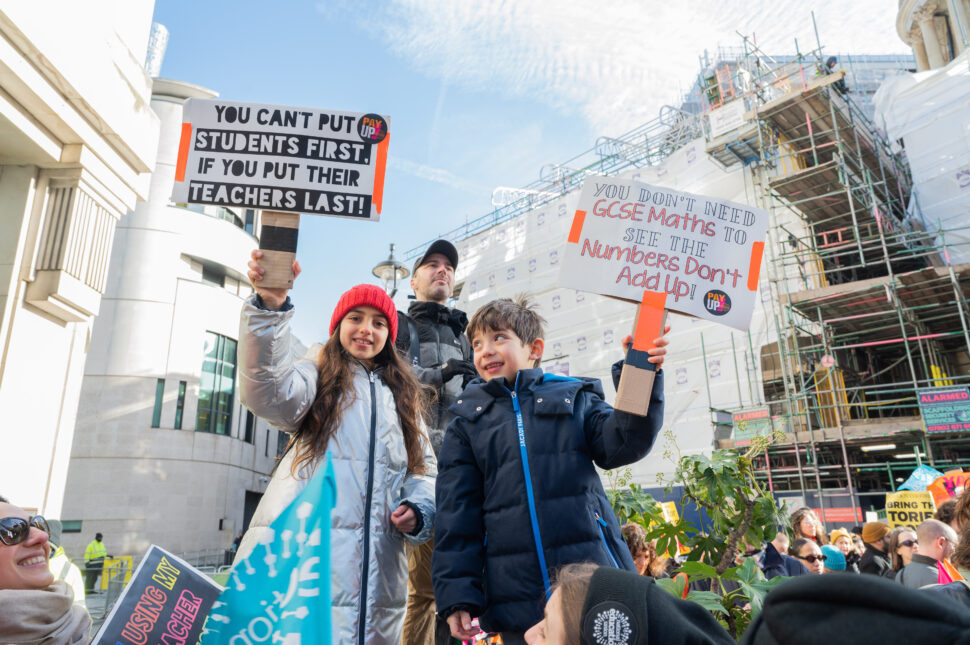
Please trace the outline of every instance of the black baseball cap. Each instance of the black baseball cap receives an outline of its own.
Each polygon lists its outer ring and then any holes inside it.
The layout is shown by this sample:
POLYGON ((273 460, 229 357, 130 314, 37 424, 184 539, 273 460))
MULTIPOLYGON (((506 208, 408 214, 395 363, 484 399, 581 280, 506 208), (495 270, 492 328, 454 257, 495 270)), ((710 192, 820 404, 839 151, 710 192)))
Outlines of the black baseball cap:
POLYGON ((445 256, 451 263, 453 269, 457 270, 458 266, 458 253, 456 247, 451 243, 443 239, 438 239, 431 244, 420 258, 413 264, 412 274, 414 274, 422 264, 424 264, 429 256, 437 253, 445 256))

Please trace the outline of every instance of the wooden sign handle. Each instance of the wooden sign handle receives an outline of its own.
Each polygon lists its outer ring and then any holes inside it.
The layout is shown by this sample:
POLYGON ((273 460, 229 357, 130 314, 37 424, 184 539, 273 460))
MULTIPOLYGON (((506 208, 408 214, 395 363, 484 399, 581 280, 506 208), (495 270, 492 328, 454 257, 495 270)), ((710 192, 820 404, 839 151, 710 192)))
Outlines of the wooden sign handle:
POLYGON ((665 308, 666 292, 644 291, 635 322, 632 346, 627 353, 622 370, 614 407, 618 410, 640 416, 647 416, 656 370, 656 366, 648 361, 649 357, 647 351, 655 346, 653 340, 662 336, 668 312, 665 308))
POLYGON ((290 289, 293 285, 294 275, 292 266, 294 262, 297 247, 300 213, 263 211, 259 249, 264 253, 260 263, 265 270, 263 277, 259 284, 260 287, 290 289))

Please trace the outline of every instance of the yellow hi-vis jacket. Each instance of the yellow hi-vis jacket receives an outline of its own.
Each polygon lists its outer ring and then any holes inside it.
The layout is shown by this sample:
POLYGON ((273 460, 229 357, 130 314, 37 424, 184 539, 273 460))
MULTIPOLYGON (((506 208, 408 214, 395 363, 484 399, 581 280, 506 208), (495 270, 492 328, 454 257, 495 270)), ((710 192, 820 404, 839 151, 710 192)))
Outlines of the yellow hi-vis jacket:
POLYGON ((86 564, 93 560, 106 558, 107 553, 106 548, 103 543, 93 539, 86 547, 84 557, 85 564, 86 564))

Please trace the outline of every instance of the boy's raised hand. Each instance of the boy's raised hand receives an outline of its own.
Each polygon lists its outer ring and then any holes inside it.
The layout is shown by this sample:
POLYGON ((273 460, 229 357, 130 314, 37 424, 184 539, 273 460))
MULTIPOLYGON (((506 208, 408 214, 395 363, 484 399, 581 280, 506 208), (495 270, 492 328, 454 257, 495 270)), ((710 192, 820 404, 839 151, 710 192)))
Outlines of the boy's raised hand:
POLYGON ((472 619, 468 611, 460 610, 448 616, 447 620, 451 633, 452 637, 463 641, 472 639, 478 634, 480 630, 472 625, 472 619))
MULTIPOLYGON (((263 256, 263 252, 258 249, 254 249, 251 253, 251 259, 248 263, 249 270, 247 274, 254 289, 268 309, 275 310, 279 310, 283 305, 286 300, 288 289, 260 287, 258 283, 262 278, 265 271, 258 261, 263 256)), ((293 264, 294 280, 300 274, 301 270, 299 263, 295 260, 293 264)))
MULTIPOLYGON (((666 347, 670 344, 666 336, 672 328, 668 325, 664 327, 662 336, 654 340, 655 346, 647 351, 650 357, 648 361, 656 365, 658 370, 662 367, 667 351, 666 347)), ((628 335, 622 339, 622 344, 624 351, 624 355, 630 350, 633 340, 632 335, 628 335)))

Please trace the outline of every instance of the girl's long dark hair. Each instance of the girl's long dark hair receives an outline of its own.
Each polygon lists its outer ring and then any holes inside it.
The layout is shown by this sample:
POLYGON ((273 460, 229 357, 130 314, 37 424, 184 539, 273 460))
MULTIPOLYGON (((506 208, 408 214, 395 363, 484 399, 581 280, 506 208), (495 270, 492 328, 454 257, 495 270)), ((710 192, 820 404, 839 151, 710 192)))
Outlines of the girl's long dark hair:
MULTIPOLYGON (((325 454, 329 442, 340 426, 344 412, 357 400, 353 382, 353 364, 357 361, 341 346, 339 339, 339 325, 323 347, 317 361, 318 372, 317 393, 309 411, 291 441, 291 446, 295 451, 291 472, 294 476, 304 467, 309 467, 325 454)), ((393 394, 406 448, 408 473, 425 474, 423 440, 428 440, 426 433, 422 430, 421 421, 424 417, 426 397, 423 393, 424 388, 415 377, 411 368, 401 359, 389 335, 384 346, 374 359, 374 369, 381 368, 380 376, 393 394)))

